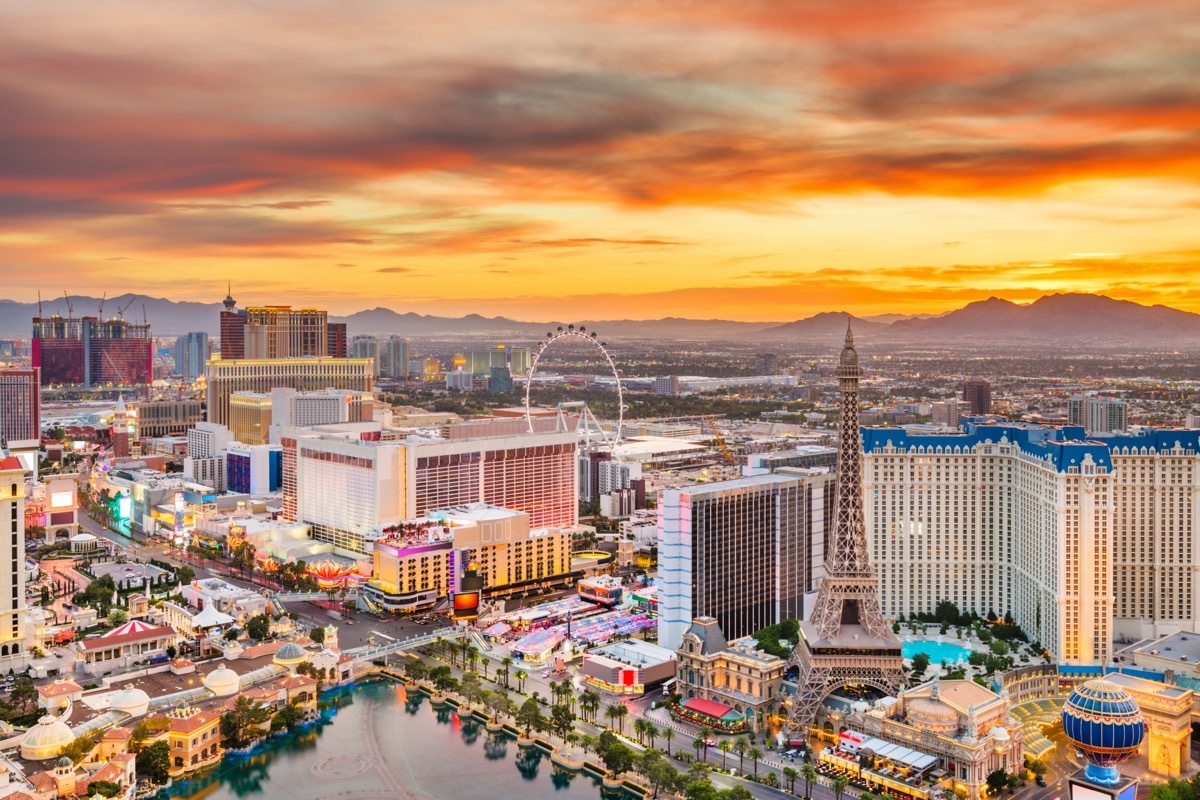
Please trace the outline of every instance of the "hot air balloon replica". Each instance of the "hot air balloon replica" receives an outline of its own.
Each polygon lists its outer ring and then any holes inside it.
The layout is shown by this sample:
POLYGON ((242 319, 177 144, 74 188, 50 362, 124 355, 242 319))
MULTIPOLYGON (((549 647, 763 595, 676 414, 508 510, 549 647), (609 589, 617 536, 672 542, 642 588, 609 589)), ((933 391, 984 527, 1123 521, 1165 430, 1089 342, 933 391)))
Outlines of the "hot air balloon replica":
POLYGON ((1136 780, 1123 778, 1116 766, 1135 755, 1145 735, 1145 720, 1133 697, 1123 688, 1101 677, 1078 685, 1064 704, 1061 716, 1065 734, 1088 762, 1083 774, 1070 780, 1072 800, 1102 800, 1106 798, 1133 798, 1136 793, 1136 780))

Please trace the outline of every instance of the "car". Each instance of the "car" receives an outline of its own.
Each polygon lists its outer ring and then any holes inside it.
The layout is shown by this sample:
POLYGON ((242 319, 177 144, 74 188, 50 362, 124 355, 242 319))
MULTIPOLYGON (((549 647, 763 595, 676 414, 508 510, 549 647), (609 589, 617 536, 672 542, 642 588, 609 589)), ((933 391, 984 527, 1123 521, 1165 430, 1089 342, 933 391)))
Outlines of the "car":
POLYGON ((542 677, 544 678, 548 678, 550 677, 552 673, 548 670, 547 670, 542 673, 542 677))
POLYGON ((1043 788, 1047 786, 1045 779, 1041 776, 1036 776, 1035 781, 1038 786, 1043 788))
POLYGON ((712 747, 716 745, 716 741, 711 737, 709 737, 704 740, 705 746, 712 747))

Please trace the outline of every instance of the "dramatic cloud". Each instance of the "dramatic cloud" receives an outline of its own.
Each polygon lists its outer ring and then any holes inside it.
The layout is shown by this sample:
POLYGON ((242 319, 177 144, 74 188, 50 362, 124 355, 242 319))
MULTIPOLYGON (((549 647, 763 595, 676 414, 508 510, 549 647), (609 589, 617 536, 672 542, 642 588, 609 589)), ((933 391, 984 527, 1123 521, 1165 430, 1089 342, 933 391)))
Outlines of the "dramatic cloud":
MULTIPOLYGON (((302 300, 330 264, 364 266, 345 277, 337 297, 378 299, 382 274, 406 272, 400 304, 456 292, 481 298, 580 297, 663 315, 711 302, 726 315, 766 318, 768 307, 926 302, 943 308, 995 282, 1012 291, 1107 290, 1144 298, 1167 269, 1152 252, 1200 247, 1200 6, 1193 2, 1113 0, 829 3, 822 0, 616 4, 591 0, 562 4, 517 0, 463 6, 439 2, 244 4, 11 4, 0 13, 0 267, 13 294, 28 299, 40 282, 76 272, 81 279, 137 286, 148 263, 172 267, 179 292, 199 291, 212 270, 239 276, 267 299, 302 300), (794 293, 772 284, 742 286, 745 263, 802 275, 794 293), (1124 273, 1067 267, 1068 253, 1118 252, 1124 273), (606 291, 590 296, 576 284, 601 276, 606 291)), ((1200 307, 1185 274, 1162 300, 1200 307)))

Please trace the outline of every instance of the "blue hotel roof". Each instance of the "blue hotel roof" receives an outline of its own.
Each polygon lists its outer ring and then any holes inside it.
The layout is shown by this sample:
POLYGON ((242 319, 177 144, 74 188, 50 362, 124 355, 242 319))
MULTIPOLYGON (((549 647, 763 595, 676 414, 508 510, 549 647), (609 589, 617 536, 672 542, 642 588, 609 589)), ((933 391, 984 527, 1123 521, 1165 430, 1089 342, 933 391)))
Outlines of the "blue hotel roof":
POLYGON ((990 417, 962 417, 961 433, 910 435, 902 428, 861 428, 863 451, 868 452, 891 444, 899 450, 924 449, 969 449, 980 443, 1007 441, 1016 444, 1022 451, 1039 459, 1049 459, 1056 471, 1065 472, 1071 467, 1080 466, 1088 454, 1098 467, 1111 468, 1111 448, 1133 448, 1160 451, 1172 449, 1178 445, 1193 451, 1200 451, 1200 430, 1176 429, 1145 429, 1133 434, 1087 436, 1083 426, 1052 426, 1006 421, 990 417))

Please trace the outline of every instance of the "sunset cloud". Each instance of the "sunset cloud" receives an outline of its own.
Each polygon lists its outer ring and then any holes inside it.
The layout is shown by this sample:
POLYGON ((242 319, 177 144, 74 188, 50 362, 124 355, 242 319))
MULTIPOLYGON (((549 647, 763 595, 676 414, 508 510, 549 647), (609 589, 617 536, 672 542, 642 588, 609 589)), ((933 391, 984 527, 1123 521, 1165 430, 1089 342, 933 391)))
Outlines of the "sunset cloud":
POLYGON ((1102 291, 1200 309, 1194 258, 1161 256, 1200 250, 1200 6, 1176 0, 1147 5, 1115 0, 826 3, 819 0, 621 4, 585 0, 559 5, 523 0, 457 6, 433 1, 345 6, 315 0, 287 6, 75 3, 11 5, 0 13, 0 266, 14 297, 30 300, 41 283, 73 275, 94 293, 147 280, 145 264, 170 265, 180 298, 196 299, 210 272, 239 275, 266 300, 304 300, 330 265, 356 264, 334 299, 346 312, 387 297, 407 310, 471 302, 500 313, 509 300, 532 313, 557 302, 611 307, 613 314, 695 314, 787 319, 834 305, 866 311, 941 310, 996 289, 1011 300, 1051 291, 1102 291), (606 284, 595 294, 580 285, 599 276, 606 284))

